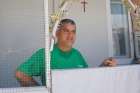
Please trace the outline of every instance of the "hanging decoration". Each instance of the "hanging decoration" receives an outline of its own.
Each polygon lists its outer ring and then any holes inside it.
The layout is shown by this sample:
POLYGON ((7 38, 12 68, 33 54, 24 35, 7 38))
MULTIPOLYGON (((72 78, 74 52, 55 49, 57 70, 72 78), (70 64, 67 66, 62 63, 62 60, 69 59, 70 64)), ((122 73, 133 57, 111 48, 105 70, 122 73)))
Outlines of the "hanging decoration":
POLYGON ((132 24, 133 27, 133 31, 140 31, 140 0, 123 0, 124 5, 125 5, 128 10, 128 12, 129 10, 131 15, 132 21, 133 26, 132 24))

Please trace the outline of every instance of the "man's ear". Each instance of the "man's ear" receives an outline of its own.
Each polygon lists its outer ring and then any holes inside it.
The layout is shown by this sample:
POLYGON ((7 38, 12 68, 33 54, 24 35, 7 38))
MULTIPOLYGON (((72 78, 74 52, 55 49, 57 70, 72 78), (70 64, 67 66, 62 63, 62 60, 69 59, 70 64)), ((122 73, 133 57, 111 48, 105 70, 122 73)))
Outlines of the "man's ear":
POLYGON ((56 31, 55 35, 55 39, 54 37, 55 40, 55 43, 57 43, 59 34, 59 31, 56 31))

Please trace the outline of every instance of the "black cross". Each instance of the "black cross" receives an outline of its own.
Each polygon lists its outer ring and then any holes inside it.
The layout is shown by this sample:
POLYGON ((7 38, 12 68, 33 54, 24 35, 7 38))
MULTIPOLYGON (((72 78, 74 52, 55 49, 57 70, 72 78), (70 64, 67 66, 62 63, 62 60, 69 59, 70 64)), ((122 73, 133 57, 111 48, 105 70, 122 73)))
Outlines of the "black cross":
POLYGON ((85 0, 80 3, 83 4, 84 13, 86 10, 86 4, 88 4, 88 2, 86 2, 85 0))

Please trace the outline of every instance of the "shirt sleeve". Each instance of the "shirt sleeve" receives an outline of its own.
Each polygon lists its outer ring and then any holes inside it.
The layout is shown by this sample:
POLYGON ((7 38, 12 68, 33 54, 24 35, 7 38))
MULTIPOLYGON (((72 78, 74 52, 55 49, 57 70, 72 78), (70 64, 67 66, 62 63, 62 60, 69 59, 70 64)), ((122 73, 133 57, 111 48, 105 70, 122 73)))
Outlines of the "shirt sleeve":
POLYGON ((22 64, 17 68, 17 71, 23 72, 25 74, 29 76, 37 76, 42 75, 40 74, 44 71, 42 71, 44 67, 43 63, 45 63, 44 60, 45 62, 44 56, 45 58, 45 53, 44 49, 40 49, 36 52, 22 64))
POLYGON ((79 60, 80 63, 78 64, 80 64, 82 68, 87 68, 88 66, 88 65, 85 60, 81 53, 78 51, 77 50, 78 54, 79 60))

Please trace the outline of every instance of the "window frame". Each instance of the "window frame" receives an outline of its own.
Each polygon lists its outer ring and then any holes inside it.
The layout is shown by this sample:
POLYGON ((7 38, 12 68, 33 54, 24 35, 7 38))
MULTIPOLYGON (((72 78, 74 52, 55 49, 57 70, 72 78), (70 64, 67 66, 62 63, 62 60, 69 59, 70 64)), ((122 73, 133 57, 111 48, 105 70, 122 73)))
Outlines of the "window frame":
POLYGON ((113 40, 112 24, 112 20, 111 17, 112 19, 111 8, 111 4, 112 2, 118 4, 116 3, 121 4, 123 4, 119 1, 115 1, 107 0, 106 3, 107 8, 106 6, 107 10, 107 17, 108 21, 107 19, 108 23, 108 35, 109 45, 108 43, 109 47, 109 56, 111 56, 117 58, 129 59, 132 60, 134 56, 134 47, 133 42, 134 42, 132 34, 132 25, 130 13, 131 12, 127 11, 128 30, 129 30, 128 33, 128 37, 129 47, 129 51, 126 52, 127 55, 125 56, 116 56, 114 55, 113 40))

